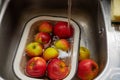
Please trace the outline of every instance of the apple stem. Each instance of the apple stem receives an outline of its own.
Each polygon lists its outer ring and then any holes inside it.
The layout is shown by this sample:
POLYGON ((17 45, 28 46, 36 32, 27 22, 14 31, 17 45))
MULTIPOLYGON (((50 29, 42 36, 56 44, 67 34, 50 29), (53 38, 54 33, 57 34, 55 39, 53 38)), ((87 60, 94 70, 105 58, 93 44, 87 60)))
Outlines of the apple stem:
POLYGON ((93 64, 92 69, 93 72, 96 68, 93 64))
POLYGON ((35 47, 37 46, 33 46, 33 49, 37 48, 35 47))

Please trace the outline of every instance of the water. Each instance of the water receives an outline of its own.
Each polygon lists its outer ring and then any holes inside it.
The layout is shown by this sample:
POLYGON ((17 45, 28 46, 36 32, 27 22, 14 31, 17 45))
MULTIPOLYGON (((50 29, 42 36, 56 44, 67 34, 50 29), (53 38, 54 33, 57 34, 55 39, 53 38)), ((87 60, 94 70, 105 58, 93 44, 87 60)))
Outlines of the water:
POLYGON ((71 14, 72 1, 73 0, 68 0, 68 28, 70 26, 71 14))
MULTIPOLYGON (((72 0, 68 0, 68 9, 67 7, 68 13, 67 11, 68 24, 69 31, 70 31, 70 27, 71 15, 71 10, 72 4, 72 0)), ((68 50, 68 55, 67 55, 65 59, 64 57, 64 60, 69 68, 70 70, 71 66, 71 63, 70 65, 71 61, 71 54, 72 56, 71 51, 73 50, 69 51, 68 50)), ((72 46, 71 45, 71 47, 72 47, 72 46)))

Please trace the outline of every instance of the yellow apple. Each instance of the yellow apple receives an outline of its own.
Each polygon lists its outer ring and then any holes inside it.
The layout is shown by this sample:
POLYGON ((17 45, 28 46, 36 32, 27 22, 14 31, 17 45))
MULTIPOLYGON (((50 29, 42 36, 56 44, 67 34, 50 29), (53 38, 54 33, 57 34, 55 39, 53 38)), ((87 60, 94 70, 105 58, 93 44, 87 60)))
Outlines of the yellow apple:
POLYGON ((68 51, 70 47, 70 43, 65 39, 60 39, 56 41, 54 45, 57 49, 60 49, 64 51, 68 51))
POLYGON ((80 47, 79 57, 79 61, 82 60, 91 58, 90 57, 90 51, 85 47, 80 47))
POLYGON ((43 51, 43 47, 40 43, 36 42, 32 42, 28 44, 27 45, 25 49, 26 54, 31 57, 40 56, 42 55, 43 51))
POLYGON ((59 53, 57 49, 53 47, 49 47, 44 51, 43 56, 43 58, 47 61, 51 59, 56 58, 58 57, 59 53))

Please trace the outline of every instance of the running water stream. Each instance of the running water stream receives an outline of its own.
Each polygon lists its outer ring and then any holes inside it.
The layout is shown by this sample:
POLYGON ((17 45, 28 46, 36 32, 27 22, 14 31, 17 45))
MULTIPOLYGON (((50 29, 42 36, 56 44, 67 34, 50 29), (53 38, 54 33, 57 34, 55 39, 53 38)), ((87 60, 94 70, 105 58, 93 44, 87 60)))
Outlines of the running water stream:
POLYGON ((73 0, 68 0, 68 28, 70 26, 71 14, 72 1, 73 0))

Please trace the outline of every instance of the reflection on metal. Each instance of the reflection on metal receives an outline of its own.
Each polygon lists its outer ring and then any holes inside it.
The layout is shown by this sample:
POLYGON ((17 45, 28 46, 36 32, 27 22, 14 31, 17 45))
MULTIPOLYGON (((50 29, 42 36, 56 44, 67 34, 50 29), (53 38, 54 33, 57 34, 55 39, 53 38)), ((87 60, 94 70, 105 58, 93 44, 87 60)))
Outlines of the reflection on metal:
POLYGON ((5 0, 4 3, 2 2, 2 0, 0 0, 1 2, 0 2, 0 6, 1 8, 0 8, 0 27, 1 27, 1 21, 2 21, 5 12, 7 7, 10 0, 5 0), (3 4, 2 3, 3 3, 3 4))

